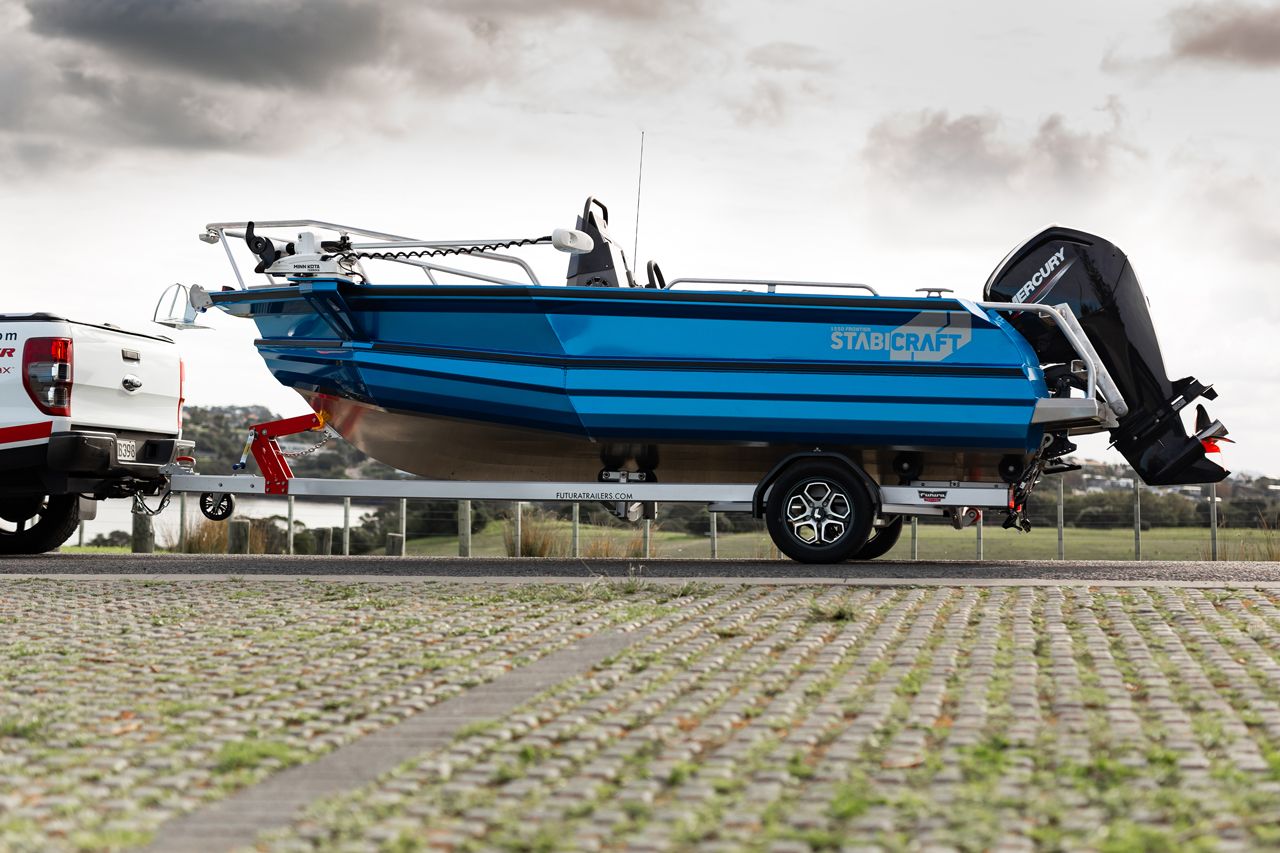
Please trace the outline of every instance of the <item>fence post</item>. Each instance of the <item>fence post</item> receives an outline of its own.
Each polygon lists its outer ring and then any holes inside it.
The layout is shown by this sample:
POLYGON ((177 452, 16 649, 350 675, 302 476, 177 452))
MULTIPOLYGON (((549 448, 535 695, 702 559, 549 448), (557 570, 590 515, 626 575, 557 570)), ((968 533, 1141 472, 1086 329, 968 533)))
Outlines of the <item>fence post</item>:
POLYGON ((919 522, 918 517, 912 515, 911 520, 911 558, 913 561, 918 560, 919 528, 919 522))
POLYGON ((1064 500, 1064 476, 1059 474, 1058 479, 1057 531, 1057 559, 1065 561, 1064 515, 1065 511, 1064 500))
POLYGON ((407 543, 407 499, 402 497, 399 501, 399 534, 403 541, 407 543))
POLYGON ((1141 488, 1136 470, 1133 477, 1134 487, 1134 559, 1138 561, 1142 560, 1141 543, 1141 488))
POLYGON ((187 541, 187 493, 181 492, 179 498, 179 520, 178 549, 179 553, 185 553, 187 541))
POLYGON ((710 522, 710 540, 711 558, 714 559, 718 558, 718 514, 715 512, 709 512, 710 522))
POLYGON ((1210 483, 1210 514, 1211 560, 1218 561, 1218 541, 1217 537, 1218 521, 1218 500, 1216 492, 1216 483, 1210 483))
MULTIPOLYGON (((78 544, 81 548, 84 546, 85 530, 85 524, 82 520, 78 526, 78 544)), ((185 493, 182 494, 185 498, 185 493)))
POLYGON ((459 500, 458 517, 459 557, 472 557, 472 541, 471 537, 472 515, 472 505, 469 499, 459 500))
POLYGON ((523 502, 516 500, 514 508, 514 557, 523 557, 522 516, 523 502))
POLYGON ((295 552, 295 496, 289 495, 287 498, 287 546, 286 553, 292 556, 295 552))
POLYGON ((643 521, 643 555, 647 560, 651 555, 652 529, 652 520, 646 517, 643 521))
POLYGON ((572 530, 571 534, 572 546, 572 557, 579 558, 581 554, 580 519, 580 504, 575 502, 572 507, 572 530))
POLYGON ((316 540, 316 554, 327 556, 332 555, 333 545, 333 528, 328 526, 314 529, 316 540))
POLYGON ((151 516, 143 514, 135 513, 132 517, 131 549, 133 553, 154 553, 154 532, 151 516))
POLYGON ((405 546, 405 541, 403 535, 395 533, 389 533, 387 537, 385 549, 386 556, 404 556, 405 546))
POLYGON ((227 524, 227 554, 248 554, 250 543, 250 521, 246 519, 231 519, 227 524))
POLYGON ((350 551, 350 519, 351 499, 347 497, 343 499, 343 517, 342 540, 342 554, 349 557, 350 551))
POLYGON ((983 562, 984 556, 984 514, 980 511, 975 524, 976 530, 976 559, 983 562))

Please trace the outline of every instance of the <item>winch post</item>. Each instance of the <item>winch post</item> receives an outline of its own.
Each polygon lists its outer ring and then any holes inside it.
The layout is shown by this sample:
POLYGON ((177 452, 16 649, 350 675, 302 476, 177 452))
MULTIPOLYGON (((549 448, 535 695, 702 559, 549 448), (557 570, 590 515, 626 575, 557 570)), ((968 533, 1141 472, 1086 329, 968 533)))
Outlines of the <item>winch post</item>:
POLYGON ((253 436, 251 450, 265 483, 265 493, 270 494, 288 494, 288 481, 294 476, 278 442, 278 438, 303 432, 323 430, 325 425, 324 416, 314 413, 305 415, 257 424, 251 427, 253 436))

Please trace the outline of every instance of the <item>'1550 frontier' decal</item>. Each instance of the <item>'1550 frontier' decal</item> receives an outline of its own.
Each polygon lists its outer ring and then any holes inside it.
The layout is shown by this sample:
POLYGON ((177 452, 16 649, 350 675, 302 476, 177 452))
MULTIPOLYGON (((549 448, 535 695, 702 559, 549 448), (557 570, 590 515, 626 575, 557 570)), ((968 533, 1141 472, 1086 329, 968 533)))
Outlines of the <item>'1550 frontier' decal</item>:
POLYGON ((972 334, 970 313, 961 311, 927 311, 921 313, 902 326, 887 332, 877 331, 868 326, 831 326, 830 349, 840 351, 887 353, 890 361, 936 362, 948 358, 970 342, 972 334))

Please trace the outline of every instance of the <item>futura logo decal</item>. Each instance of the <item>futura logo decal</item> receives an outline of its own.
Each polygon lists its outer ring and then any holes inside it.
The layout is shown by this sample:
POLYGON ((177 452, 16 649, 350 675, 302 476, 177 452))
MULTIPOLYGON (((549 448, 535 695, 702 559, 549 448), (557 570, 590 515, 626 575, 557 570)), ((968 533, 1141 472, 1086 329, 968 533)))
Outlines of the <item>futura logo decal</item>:
POLYGON ((970 342, 972 337, 971 318, 967 311, 927 311, 919 314, 907 323, 890 331, 880 331, 868 326, 831 326, 830 349, 840 351, 887 353, 890 361, 937 362, 950 357, 970 342))

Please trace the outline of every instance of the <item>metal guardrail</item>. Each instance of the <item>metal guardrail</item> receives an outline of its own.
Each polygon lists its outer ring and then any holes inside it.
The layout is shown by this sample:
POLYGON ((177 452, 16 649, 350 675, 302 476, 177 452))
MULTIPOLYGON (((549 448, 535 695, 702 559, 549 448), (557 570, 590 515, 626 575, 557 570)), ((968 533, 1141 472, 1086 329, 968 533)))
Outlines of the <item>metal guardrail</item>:
MULTIPOLYGON (((1114 540, 1115 551, 1106 555, 1108 559, 1144 560, 1144 545, 1159 544, 1161 539, 1152 540, 1150 530, 1144 534, 1143 495, 1147 490, 1136 481, 1132 491, 1131 511, 1109 519, 1108 527, 1114 540), (1132 522, 1132 536, 1127 547, 1125 527, 1132 522)), ((1064 515, 1065 497, 1060 478, 1055 489, 1046 489, 1045 497, 1056 505, 1056 524, 1050 524, 1049 529, 1056 528, 1056 560, 1067 560, 1075 530, 1094 540, 1088 547, 1095 553, 1097 529, 1068 526, 1064 515)), ((1219 528, 1220 524, 1219 503, 1216 486, 1210 486, 1208 495, 1196 498, 1198 502, 1208 501, 1207 524, 1191 527, 1158 528, 1162 530, 1201 530, 1207 533, 1206 548, 1200 559, 1220 560, 1219 528)), ((349 498, 343 503, 342 527, 310 527, 313 534, 325 531, 329 552, 341 554, 350 552, 352 524, 352 507, 349 498)), ((472 500, 464 499, 457 502, 458 556, 473 556, 470 528, 472 500)), ((413 531, 407 529, 408 499, 397 500, 398 509, 387 545, 398 555, 405 555, 404 544, 413 531)), ((984 526, 979 522, 970 539, 957 532, 946 534, 957 545, 948 547, 945 557, 951 559, 964 556, 955 552, 955 546, 964 549, 963 541, 968 538, 974 559, 984 561, 984 526)), ((914 517, 900 547, 904 559, 920 560, 920 519, 914 517)), ((574 502, 571 520, 572 556, 581 556, 584 541, 583 528, 595 529, 581 521, 580 503, 574 502)), ((149 550, 155 541, 151 516, 135 516, 134 537, 142 535, 142 541, 133 543, 136 550, 149 550)), ((178 550, 182 552, 188 523, 194 514, 183 494, 175 503, 178 514, 178 550)), ((710 517, 706 558, 720 559, 717 520, 718 513, 712 511, 710 517)), ((295 498, 290 495, 287 499, 287 536, 286 553, 294 554, 295 498)), ((526 501, 502 501, 511 508, 510 522, 519 529, 526 509, 526 501)), ((654 526, 646 520, 638 530, 647 544, 645 556, 652 556, 654 526)), ((996 536, 1008 536, 1019 542, 1020 534, 998 530, 996 536)), ((80 529, 79 545, 85 545, 83 522, 80 529)), ((247 541, 243 535, 237 538, 241 549, 247 541)), ((771 548, 761 532, 762 547, 771 548)), ((936 551, 923 559, 938 559, 936 551)))

